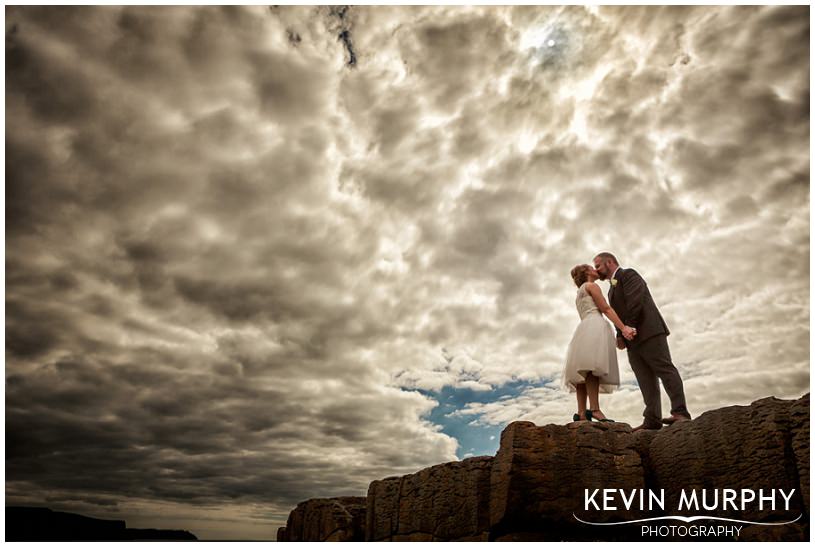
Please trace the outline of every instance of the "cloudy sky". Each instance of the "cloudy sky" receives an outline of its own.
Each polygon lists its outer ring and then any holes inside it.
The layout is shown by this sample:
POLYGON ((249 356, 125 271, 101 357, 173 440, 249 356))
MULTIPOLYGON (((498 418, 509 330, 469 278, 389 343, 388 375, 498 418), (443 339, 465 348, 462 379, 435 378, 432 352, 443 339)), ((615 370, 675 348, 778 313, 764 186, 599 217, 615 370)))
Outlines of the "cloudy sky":
MULTIPOLYGON (((369 481, 496 450, 501 430, 513 420, 566 424, 574 410, 574 397, 558 388, 567 345, 578 321, 569 269, 607 249, 644 276, 671 330, 669 341, 693 413, 768 396, 795 398, 809 390, 809 7, 431 7, 109 8, 6 7, 6 385, 6 504, 46 506, 106 518, 125 518, 131 527, 186 528, 205 539, 271 539, 295 504, 310 497, 365 494, 369 481)), ((621 390, 600 400, 609 417, 640 424, 643 403, 624 353, 620 353, 621 390)))

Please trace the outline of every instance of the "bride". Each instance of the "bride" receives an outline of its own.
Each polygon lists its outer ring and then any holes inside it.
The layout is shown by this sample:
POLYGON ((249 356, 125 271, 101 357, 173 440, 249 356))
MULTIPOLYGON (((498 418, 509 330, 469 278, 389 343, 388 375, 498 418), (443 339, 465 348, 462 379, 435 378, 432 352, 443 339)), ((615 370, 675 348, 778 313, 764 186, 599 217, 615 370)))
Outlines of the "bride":
POLYGON ((573 421, 597 420, 602 421, 609 421, 599 408, 599 392, 612 393, 619 385, 619 372, 616 351, 616 340, 611 326, 601 315, 605 314, 622 333, 624 337, 630 340, 636 335, 636 329, 624 325, 616 313, 609 305, 604 297, 600 288, 595 282, 599 277, 598 272, 588 264, 574 266, 570 273, 578 288, 576 300, 576 305, 581 321, 575 331, 569 346, 562 378, 563 387, 577 395, 578 414, 574 414, 573 421), (586 403, 587 396, 589 401, 589 409, 586 403))

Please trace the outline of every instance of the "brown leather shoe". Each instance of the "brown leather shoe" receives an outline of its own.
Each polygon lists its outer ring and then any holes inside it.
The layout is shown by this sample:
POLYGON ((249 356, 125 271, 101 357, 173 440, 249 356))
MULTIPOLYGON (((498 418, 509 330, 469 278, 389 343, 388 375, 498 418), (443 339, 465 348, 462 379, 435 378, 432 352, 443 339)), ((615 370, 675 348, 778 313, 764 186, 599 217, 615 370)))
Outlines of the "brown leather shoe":
POLYGON ((675 423, 684 421, 688 421, 691 419, 683 415, 673 414, 670 417, 662 419, 662 423, 667 425, 671 425, 675 423))
POLYGON ((662 426, 661 424, 657 426, 649 426, 644 423, 632 429, 632 432, 636 432, 644 430, 659 430, 663 427, 662 426))

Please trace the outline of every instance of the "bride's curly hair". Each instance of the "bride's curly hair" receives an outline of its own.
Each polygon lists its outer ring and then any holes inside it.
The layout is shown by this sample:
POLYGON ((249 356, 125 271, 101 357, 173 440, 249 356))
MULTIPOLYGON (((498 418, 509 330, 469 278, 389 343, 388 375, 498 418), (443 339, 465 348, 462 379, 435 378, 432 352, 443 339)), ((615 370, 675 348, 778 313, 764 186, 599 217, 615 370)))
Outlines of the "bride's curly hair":
POLYGON ((571 276, 573 280, 578 288, 584 283, 588 280, 588 272, 591 266, 587 264, 580 264, 571 269, 571 276))

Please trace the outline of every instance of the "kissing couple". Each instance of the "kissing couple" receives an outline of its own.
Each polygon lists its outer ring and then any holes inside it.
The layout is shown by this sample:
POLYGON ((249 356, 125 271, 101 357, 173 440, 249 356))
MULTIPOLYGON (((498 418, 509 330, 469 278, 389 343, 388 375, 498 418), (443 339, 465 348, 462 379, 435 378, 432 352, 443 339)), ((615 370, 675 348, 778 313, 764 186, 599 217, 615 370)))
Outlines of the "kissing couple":
POLYGON ((644 280, 634 269, 621 268, 614 254, 601 251, 593 260, 594 266, 583 264, 575 266, 571 271, 571 276, 577 287, 576 306, 581 320, 569 345, 562 377, 562 386, 570 392, 576 392, 578 411, 573 417, 574 421, 610 421, 599 408, 599 392, 612 393, 619 385, 619 371, 615 347, 620 350, 627 349, 629 363, 635 375, 645 406, 643 423, 632 431, 661 429, 663 425, 692 419, 686 407, 683 383, 678 371, 672 362, 667 342, 668 328, 655 304, 644 280), (671 416, 662 420, 661 412, 660 379, 671 401, 671 416), (610 286, 607 301, 596 282, 598 280, 609 280, 610 286), (616 337, 611 326, 603 315, 611 321, 616 329, 616 337))

